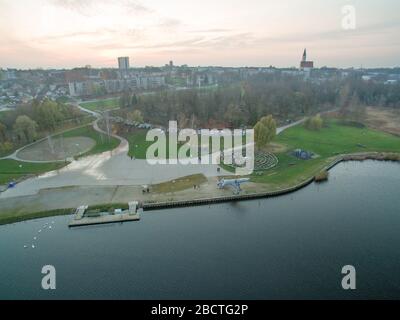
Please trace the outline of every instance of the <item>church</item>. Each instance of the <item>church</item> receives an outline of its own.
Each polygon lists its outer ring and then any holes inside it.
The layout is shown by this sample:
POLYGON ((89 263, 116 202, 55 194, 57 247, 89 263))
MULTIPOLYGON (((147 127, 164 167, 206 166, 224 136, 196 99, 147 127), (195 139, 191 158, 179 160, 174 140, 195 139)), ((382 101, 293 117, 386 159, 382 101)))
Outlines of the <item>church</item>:
POLYGON ((312 61, 307 61, 307 49, 304 49, 304 51, 302 59, 300 65, 300 70, 305 71, 309 71, 313 69, 314 67, 314 62, 312 61))

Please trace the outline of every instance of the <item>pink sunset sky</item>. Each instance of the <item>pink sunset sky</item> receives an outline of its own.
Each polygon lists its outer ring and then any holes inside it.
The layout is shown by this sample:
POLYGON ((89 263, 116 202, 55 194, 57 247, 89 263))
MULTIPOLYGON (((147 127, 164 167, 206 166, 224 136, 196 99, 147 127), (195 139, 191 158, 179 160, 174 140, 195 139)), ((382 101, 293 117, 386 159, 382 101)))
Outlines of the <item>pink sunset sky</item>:
POLYGON ((68 68, 86 65, 97 67, 115 67, 117 56, 130 56, 132 66, 163 65, 172 59, 177 65, 264 66, 290 67, 298 65, 303 49, 307 47, 310 59, 314 60, 317 67, 325 66, 344 67, 387 67, 400 66, 400 0, 203 0, 199 1, 185 0, 0 0, 0 68, 55 68, 68 68), (342 9, 343 5, 353 5, 356 10, 356 30, 346 30, 342 28, 342 9))

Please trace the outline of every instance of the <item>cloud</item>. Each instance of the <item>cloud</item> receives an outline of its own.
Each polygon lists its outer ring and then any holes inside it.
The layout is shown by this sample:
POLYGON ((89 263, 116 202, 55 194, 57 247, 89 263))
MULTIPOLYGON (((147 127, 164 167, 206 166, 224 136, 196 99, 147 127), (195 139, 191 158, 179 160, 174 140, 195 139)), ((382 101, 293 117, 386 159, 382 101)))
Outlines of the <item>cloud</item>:
POLYGON ((153 10, 143 5, 139 2, 135 0, 49 0, 51 4, 69 10, 85 15, 90 15, 94 14, 94 8, 99 5, 111 5, 115 6, 124 7, 127 11, 127 13, 149 13, 153 12, 153 10))
POLYGON ((182 23, 180 20, 171 18, 162 18, 156 26, 156 27, 161 28, 174 28, 182 25, 182 23))
POLYGON ((204 29, 192 30, 188 30, 189 33, 224 33, 233 31, 231 29, 215 28, 213 29, 204 29))

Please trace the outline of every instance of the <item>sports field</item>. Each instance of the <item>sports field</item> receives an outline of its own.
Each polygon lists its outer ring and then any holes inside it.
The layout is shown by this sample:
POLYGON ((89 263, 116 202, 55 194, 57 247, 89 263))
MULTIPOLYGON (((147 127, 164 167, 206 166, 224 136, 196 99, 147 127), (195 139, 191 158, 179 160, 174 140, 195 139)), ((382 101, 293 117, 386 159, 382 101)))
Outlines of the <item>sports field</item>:
POLYGON ((96 141, 88 137, 73 137, 63 138, 62 136, 58 138, 51 138, 43 140, 22 150, 17 153, 18 158, 27 161, 54 161, 63 160, 83 154, 89 152, 96 145, 96 141))
POLYGON ((95 145, 88 151, 79 156, 86 156, 90 155, 97 154, 115 149, 120 144, 120 140, 116 138, 112 137, 108 137, 107 135, 100 133, 93 129, 92 125, 86 126, 74 129, 55 136, 55 138, 59 138, 63 135, 64 140, 68 138, 85 137, 89 138, 95 141, 95 145))

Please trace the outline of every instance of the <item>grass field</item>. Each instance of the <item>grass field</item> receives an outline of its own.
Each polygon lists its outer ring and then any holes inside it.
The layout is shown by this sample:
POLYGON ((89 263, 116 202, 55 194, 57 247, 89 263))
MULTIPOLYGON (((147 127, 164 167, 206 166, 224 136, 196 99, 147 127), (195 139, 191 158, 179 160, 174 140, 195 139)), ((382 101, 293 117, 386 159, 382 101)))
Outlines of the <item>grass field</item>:
MULTIPOLYGON (((150 141, 150 142, 146 141, 147 130, 136 130, 136 131, 128 134, 124 134, 124 137, 128 140, 129 144, 129 151, 128 155, 136 158, 137 159, 146 159, 146 154, 147 150, 154 142, 150 141)), ((167 142, 167 158, 169 158, 169 148, 168 144, 169 140, 167 134, 166 138, 167 142)), ((224 146, 223 140, 221 140, 220 146, 220 150, 223 150, 224 146)), ((178 142, 178 151, 181 146, 185 144, 184 142, 178 142)), ((209 141, 209 146, 212 146, 212 139, 210 136, 209 141)), ((199 136, 199 146, 201 141, 199 136)), ((246 141, 244 137, 243 143, 246 141)), ((199 150, 199 154, 201 154, 201 150, 199 150)))
POLYGON ((28 175, 39 174, 59 169, 65 166, 65 163, 34 163, 18 162, 20 161, 5 159, 7 160, 0 160, 0 185, 9 183, 9 182, 17 180, 24 177, 28 175))
POLYGON ((370 152, 400 152, 400 138, 378 131, 367 128, 360 128, 342 125, 337 120, 331 120, 326 123, 324 128, 319 131, 311 131, 306 129, 301 125, 288 129, 280 135, 275 138, 274 143, 285 145, 288 151, 276 154, 279 160, 278 164, 274 169, 266 171, 260 176, 254 175, 251 181, 271 184, 272 189, 285 188, 305 180, 317 174, 324 167, 331 162, 334 157, 339 154, 344 154, 370 152), (317 154, 317 158, 309 160, 300 160, 290 154, 292 150, 298 148, 309 151, 317 154))
MULTIPOLYGON (((146 138, 147 130, 136 130, 135 132, 128 134, 124 135, 124 137, 128 140, 129 144, 129 150, 128 155, 131 156, 135 157, 137 159, 146 159, 146 155, 147 149, 155 142, 151 141, 146 141, 146 138)), ((166 147, 167 158, 169 158, 168 135, 167 137, 167 149, 166 147)), ((184 143, 178 143, 178 151, 180 146, 184 143)))
POLYGON ((146 152, 149 146, 153 144, 153 142, 150 142, 146 141, 146 138, 147 130, 138 130, 133 133, 128 134, 124 136, 128 141, 129 143, 129 150, 128 155, 137 159, 146 159, 146 152))
POLYGON ((104 111, 111 110, 119 108, 119 98, 110 98, 112 99, 97 100, 99 101, 84 102, 80 103, 81 106, 92 111, 104 111))

